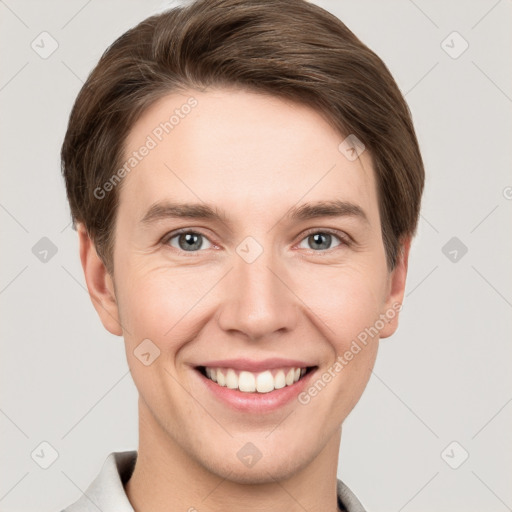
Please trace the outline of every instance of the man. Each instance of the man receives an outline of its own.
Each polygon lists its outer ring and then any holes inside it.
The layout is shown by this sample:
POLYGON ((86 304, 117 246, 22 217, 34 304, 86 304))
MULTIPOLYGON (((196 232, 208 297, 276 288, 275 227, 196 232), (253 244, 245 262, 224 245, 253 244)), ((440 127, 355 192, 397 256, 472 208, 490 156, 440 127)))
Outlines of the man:
POLYGON ((63 170, 73 219, 79 234, 81 262, 91 299, 106 330, 124 338, 127 360, 139 394, 139 451, 110 453, 99 476, 68 512, 96 510, 109 511, 331 510, 364 511, 360 501, 336 475, 342 424, 363 393, 375 361, 379 340, 395 332, 404 293, 410 242, 416 228, 424 179, 423 165, 408 107, 385 65, 334 16, 303 0, 202 0, 144 20, 109 47, 83 87, 74 105, 62 150, 63 170))

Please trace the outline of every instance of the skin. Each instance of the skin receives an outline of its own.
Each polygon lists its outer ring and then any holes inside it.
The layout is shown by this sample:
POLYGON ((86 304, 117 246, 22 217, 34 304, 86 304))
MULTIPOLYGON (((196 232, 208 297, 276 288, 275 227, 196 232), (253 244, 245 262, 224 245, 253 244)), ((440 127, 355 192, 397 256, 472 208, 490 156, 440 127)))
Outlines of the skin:
POLYGON ((392 272, 387 268, 371 156, 367 150, 351 162, 337 149, 344 137, 309 107, 241 90, 220 89, 170 94, 150 107, 134 126, 127 140, 127 155, 144 144, 147 136, 191 95, 199 104, 122 180, 115 234, 113 277, 108 274, 83 226, 79 224, 80 254, 90 297, 107 331, 124 337, 128 364, 139 393, 139 443, 137 464, 125 490, 136 512, 156 512, 172 510, 291 511, 336 511, 336 484, 341 424, 361 397, 374 365, 380 338, 388 337, 397 329, 398 313, 307 406, 293 401, 274 412, 258 415, 233 410, 218 402, 201 384, 193 367, 203 361, 243 356, 255 360, 277 357, 301 359, 317 366, 320 377, 363 331, 403 299, 410 240, 406 238, 400 260, 392 272), (204 202, 225 210, 228 221, 166 218, 145 226, 140 220, 154 202, 166 199, 183 202, 204 202), (358 205, 366 214, 367 222, 355 216, 288 221, 284 217, 290 208, 309 202, 340 199, 358 205), (168 241, 162 237, 181 227, 200 234, 199 249, 187 252, 179 246, 179 235, 168 241), (249 235, 259 242, 264 252, 250 265, 236 253, 237 246, 249 235), (160 349, 160 356, 147 367, 133 353, 143 339, 149 339, 160 349), (241 463, 236 453, 249 441, 263 454, 252 468, 241 463), (310 236, 328 229, 338 231, 324 249, 310 236))

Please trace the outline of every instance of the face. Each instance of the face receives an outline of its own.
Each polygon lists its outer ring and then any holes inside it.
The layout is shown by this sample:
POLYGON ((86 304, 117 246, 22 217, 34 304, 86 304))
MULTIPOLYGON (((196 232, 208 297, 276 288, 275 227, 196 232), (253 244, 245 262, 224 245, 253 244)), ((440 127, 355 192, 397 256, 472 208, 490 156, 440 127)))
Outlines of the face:
POLYGON ((313 109, 268 96, 234 90, 222 89, 169 95, 152 106, 136 123, 127 140, 126 159, 138 152, 137 162, 122 179, 115 237, 113 282, 107 274, 101 287, 100 265, 85 265, 89 288, 98 287, 98 301, 94 301, 103 323, 110 332, 124 336, 128 363, 140 396, 140 414, 156 440, 171 447, 179 446, 182 454, 210 472, 241 482, 264 482, 269 475, 283 479, 311 463, 340 431, 340 426, 362 394, 374 365, 379 337, 387 337, 395 330, 405 279, 407 252, 393 272, 388 271, 381 232, 376 185, 368 150, 353 159, 338 148, 344 139, 313 109), (177 111, 171 130, 164 124, 177 111))

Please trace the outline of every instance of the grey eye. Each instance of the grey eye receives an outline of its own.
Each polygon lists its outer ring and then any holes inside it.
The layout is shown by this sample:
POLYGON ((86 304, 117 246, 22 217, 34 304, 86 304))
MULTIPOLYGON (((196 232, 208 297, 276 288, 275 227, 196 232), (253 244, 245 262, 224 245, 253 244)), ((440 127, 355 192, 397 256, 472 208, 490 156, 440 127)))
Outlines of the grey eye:
MULTIPOLYGON (((331 245, 333 238, 339 240, 338 237, 329 233, 321 232, 320 231, 309 235, 305 237, 301 243, 301 245, 303 241, 308 241, 308 247, 300 246, 303 248, 317 250, 324 250, 332 248, 331 245)), ((337 245, 341 244, 341 242, 337 245)))
POLYGON ((202 234, 191 231, 188 232, 180 233, 169 238, 168 242, 171 246, 184 251, 191 252, 204 248, 202 243, 206 241, 211 247, 211 245, 207 238, 202 234), (176 246, 172 241, 176 238, 178 246, 176 246))

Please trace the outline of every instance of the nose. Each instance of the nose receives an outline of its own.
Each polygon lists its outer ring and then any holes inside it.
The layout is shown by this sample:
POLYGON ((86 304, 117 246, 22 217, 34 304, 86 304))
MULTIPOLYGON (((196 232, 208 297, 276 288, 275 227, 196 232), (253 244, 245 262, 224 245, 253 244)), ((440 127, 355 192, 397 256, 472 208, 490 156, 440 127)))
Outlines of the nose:
POLYGON ((268 337, 275 333, 294 330, 298 320, 300 301, 294 293, 289 282, 288 274, 282 265, 277 264, 271 251, 264 251, 256 260, 250 263, 235 255, 233 268, 223 281, 223 299, 217 319, 220 327, 225 331, 242 333, 245 337, 253 341, 268 337))

